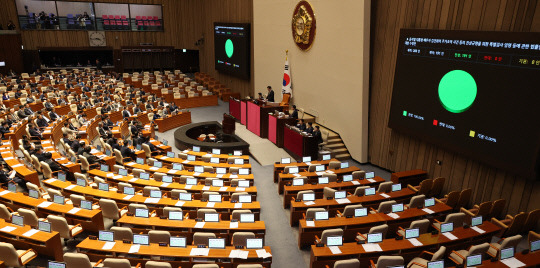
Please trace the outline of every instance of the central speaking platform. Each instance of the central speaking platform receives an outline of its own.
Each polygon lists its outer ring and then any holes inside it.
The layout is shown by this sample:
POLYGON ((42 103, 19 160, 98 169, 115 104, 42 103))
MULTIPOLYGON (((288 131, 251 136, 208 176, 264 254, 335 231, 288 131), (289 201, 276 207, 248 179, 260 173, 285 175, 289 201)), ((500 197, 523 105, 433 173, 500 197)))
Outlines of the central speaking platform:
POLYGON ((242 154, 249 154, 249 143, 245 142, 244 140, 233 134, 227 134, 223 133, 222 125, 216 121, 208 121, 206 122, 194 123, 183 126, 179 128, 174 132, 175 146, 180 150, 190 149, 194 146, 200 147, 202 151, 210 151, 213 149, 220 149, 223 154, 231 154, 236 150, 242 150, 242 154), (210 134, 214 135, 216 139, 200 139, 201 134, 209 135, 210 134))

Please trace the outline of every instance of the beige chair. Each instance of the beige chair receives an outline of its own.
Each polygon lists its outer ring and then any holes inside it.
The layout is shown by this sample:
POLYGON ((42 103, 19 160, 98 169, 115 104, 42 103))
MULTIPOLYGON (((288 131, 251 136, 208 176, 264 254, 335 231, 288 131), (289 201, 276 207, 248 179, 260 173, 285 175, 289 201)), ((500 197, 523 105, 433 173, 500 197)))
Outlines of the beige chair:
POLYGON ((203 219, 205 218, 205 214, 210 213, 217 213, 217 210, 213 209, 203 208, 201 208, 197 210, 197 218, 203 219))
POLYGON ((339 169, 341 165, 341 162, 339 161, 331 161, 328 165, 328 169, 331 170, 339 169))
POLYGON ((11 209, 11 208, 6 207, 4 204, 0 204, 0 218, 5 220, 6 221, 10 222, 11 220, 11 218, 14 213, 11 209))
POLYGON ((304 200, 303 197, 304 194, 308 194, 313 193, 315 192, 311 190, 306 190, 302 191, 299 191, 297 194, 296 199, 299 200, 304 200))
POLYGON ((191 267, 193 268, 220 268, 218 264, 196 264, 191 267))
POLYGON ((166 262, 151 261, 147 261, 144 266, 146 268, 172 268, 171 264, 166 262))
POLYGON ((155 172, 153 176, 154 180, 159 181, 159 182, 163 181, 163 176, 167 176, 167 174, 159 172, 155 172))
POLYGON ((331 182, 337 182, 337 176, 336 174, 328 173, 323 173, 321 177, 327 177, 328 179, 329 184, 331 182))
MULTIPOLYGON (((182 212, 182 209, 178 207, 164 207, 163 210, 163 216, 168 218, 169 217, 169 213, 172 212, 182 212)), ((187 213, 186 215, 188 215, 187 213)))
POLYGON ((315 244, 317 244, 322 243, 326 245, 327 243, 327 238, 331 236, 343 236, 343 229, 339 228, 334 228, 336 229, 327 229, 322 232, 321 237, 322 238, 318 238, 318 236, 315 236, 315 244))
POLYGON ((232 246, 239 246, 246 247, 247 239, 250 239, 255 238, 255 234, 252 232, 235 232, 232 237, 232 243, 231 241, 232 246))
POLYGON ((180 193, 188 193, 187 190, 173 189, 172 188, 171 194, 171 198, 174 198, 179 199, 180 193))
MULTIPOLYGON (((290 174, 290 169, 297 167, 295 166, 286 166, 284 169, 283 173, 286 174, 290 174)), ((228 163, 230 164, 235 163, 234 162, 234 158, 233 157, 229 157, 228 159, 228 163), (232 163, 231 162, 230 158, 231 159, 233 159, 232 162, 232 163)))
POLYGON ((490 243, 490 246, 487 252, 487 254, 491 256, 492 257, 497 257, 501 249, 503 249, 509 247, 517 247, 523 237, 520 234, 501 239, 496 243, 490 243))
POLYGON ((17 211, 17 214, 23 217, 23 221, 24 225, 28 225, 34 228, 36 228, 38 227, 38 223, 39 221, 43 221, 46 219, 38 218, 36 214, 33 210, 32 210, 21 208, 20 207, 17 211))
POLYGON ((236 267, 238 268, 262 268, 264 267, 260 264, 241 264, 236 267))
POLYGON ((252 213, 251 210, 247 210, 237 209, 238 210, 233 210, 232 214, 231 219, 239 221, 241 216, 239 215, 244 214, 252 213))
POLYGON ((490 246, 489 243, 483 243, 483 244, 471 246, 468 250, 462 250, 454 251, 453 249, 449 256, 449 259, 453 261, 456 265, 460 265, 463 264, 468 256, 478 254, 485 254, 488 250, 490 246))
POLYGON ((354 217, 356 209, 364 207, 360 204, 356 204, 358 205, 347 205, 344 209, 342 214, 338 209, 337 213, 337 216, 340 217, 354 217))
POLYGON ((324 187, 323 190, 323 196, 325 199, 330 198, 334 198, 335 192, 337 192, 337 190, 329 187, 324 187))
POLYGON ((239 197, 242 195, 250 195, 249 193, 245 192, 236 192, 238 193, 233 193, 231 196, 230 201, 240 202, 239 201, 239 197))
POLYGON ((362 170, 360 171, 353 171, 352 174, 353 180, 361 180, 365 178, 365 174, 366 172, 362 170))
POLYGON ((356 187, 356 188, 353 195, 356 196, 363 196, 365 192, 365 189, 371 188, 368 186, 358 186, 360 187, 356 187))
POLYGON ((148 197, 150 196, 151 191, 161 191, 159 187, 151 186, 146 186, 144 187, 143 188, 143 196, 148 197))
POLYGON ((373 268, 385 268, 391 266, 403 266, 404 264, 404 258, 400 256, 380 256, 378 259, 376 265, 371 259, 370 262, 370 267, 373 268))
POLYGON ((203 192, 202 195, 202 199, 207 200, 208 200, 210 195, 219 195, 219 193, 217 192, 206 191, 208 192, 203 192))
MULTIPOLYGON (((144 204, 130 203, 128 206, 128 212, 129 212, 135 215, 136 209, 148 209, 148 207, 144 204)), ((153 213, 149 211, 149 214, 151 214, 153 213)))
POLYGON ((57 176, 60 171, 57 171, 53 172, 50 167, 46 162, 42 161, 40 162, 43 174, 44 179, 49 179, 57 176))
POLYGON ((37 186, 37 185, 30 182, 26 182, 26 187, 27 185, 28 190, 34 190, 38 192, 39 196, 39 198, 48 199, 49 199, 49 195, 48 195, 47 191, 46 191, 42 188, 37 186))
POLYGON ((113 149, 114 151, 115 159, 117 164, 124 165, 124 162, 128 162, 132 160, 131 159, 130 157, 123 157, 121 153, 118 149, 113 149))
POLYGON ((216 236, 214 233, 196 232, 193 235, 193 245, 203 245, 208 246, 208 239, 212 238, 216 238, 216 236))
POLYGON ((392 205, 396 204, 398 203, 394 200, 390 200, 390 201, 381 202, 377 210, 374 210, 372 207, 370 212, 373 214, 378 213, 390 213, 392 210, 392 205))
POLYGON ((339 260, 334 263, 333 268, 358 268, 360 267, 360 263, 358 259, 349 259, 345 260, 339 260))
POLYGON ((378 193, 386 193, 391 191, 393 183, 392 181, 387 181, 389 182, 382 182, 379 186, 377 190, 378 193))
POLYGON ((433 223, 433 227, 438 230, 440 230, 440 227, 442 224, 452 222, 453 224, 453 228, 455 229, 463 226, 465 219, 465 214, 461 212, 457 213, 455 213, 449 214, 447 215, 444 222, 441 222, 435 219, 434 218, 435 223, 433 223))
POLYGON ((53 215, 49 215, 48 214, 47 219, 51 224, 51 230, 54 231, 58 232, 62 238, 67 239, 72 239, 79 234, 83 232, 83 227, 79 224, 73 225, 69 225, 64 217, 57 216, 53 215))
POLYGON ((168 245, 171 235, 170 236, 170 232, 166 231, 156 230, 151 230, 148 232, 149 238, 149 242, 152 243, 156 244, 163 243, 167 243, 168 245))
POLYGON ((367 235, 370 234, 378 233, 382 233, 383 239, 385 238, 388 231, 388 225, 386 224, 382 224, 382 225, 371 227, 369 231, 365 234, 357 233, 356 240, 359 241, 366 241, 367 239, 367 235))
POLYGON ((123 240, 132 241, 133 239, 133 233, 131 228, 127 227, 122 227, 114 226, 110 228, 111 229, 109 230, 114 232, 114 239, 117 240, 123 240))
POLYGON ((11 267, 20 267, 25 266, 31 261, 38 256, 36 252, 32 249, 24 250, 16 250, 14 246, 10 243, 0 242, 0 260, 4 262, 4 266, 11 267))
POLYGON ((422 195, 417 195, 412 197, 408 205, 405 205, 409 208, 420 208, 424 207, 425 195, 421 194, 422 195))
POLYGON ((138 268, 141 266, 139 262, 136 266, 131 266, 130 262, 128 259, 112 258, 107 258, 103 261, 103 265, 104 267, 113 268, 138 268))
POLYGON ((95 262, 90 262, 90 261, 87 255, 82 253, 66 253, 63 255, 64 261, 66 264, 66 268, 90 268, 104 266, 102 265, 101 264, 102 260, 99 261, 94 263, 95 262))
MULTIPOLYGON (((430 225, 430 220, 428 219, 420 219, 422 220, 417 220, 410 223, 409 229, 418 228, 419 230, 419 234, 423 234, 426 233, 430 225)), ((405 231, 403 228, 399 227, 399 229, 397 232, 397 234, 403 237, 405 237, 405 231)))
POLYGON ((135 168, 131 170, 133 171, 131 172, 133 176, 139 178, 141 173, 144 173, 145 171, 141 169, 135 168))
POLYGON ((101 208, 103 215, 104 218, 108 218, 113 220, 117 220, 124 216, 128 211, 126 207, 124 207, 121 209, 119 209, 115 201, 113 200, 107 199, 103 199, 103 198, 99 200, 99 204, 101 208))
POLYGON ((124 192, 124 188, 127 187, 134 187, 129 183, 123 182, 119 182, 117 186, 117 189, 119 193, 123 193, 124 192))
POLYGON ((438 250, 434 253, 428 252, 429 251, 424 251, 421 253, 419 257, 414 258, 408 263, 407 268, 426 268, 428 263, 429 262, 433 261, 437 261, 443 259, 446 249, 446 247, 442 246, 440 246, 438 250))
POLYGON ((314 219, 317 212, 324 212, 327 210, 324 208, 308 208, 306 211, 305 216, 304 214, 304 219, 314 219))

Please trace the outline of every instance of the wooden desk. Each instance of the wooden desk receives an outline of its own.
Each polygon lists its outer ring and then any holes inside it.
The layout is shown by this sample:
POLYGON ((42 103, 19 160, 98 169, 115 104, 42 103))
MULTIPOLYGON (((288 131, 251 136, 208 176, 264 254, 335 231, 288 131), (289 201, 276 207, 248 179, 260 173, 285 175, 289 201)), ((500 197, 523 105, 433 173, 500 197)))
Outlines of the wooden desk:
POLYGON ((295 158, 298 159, 304 156, 311 156, 312 159, 318 159, 318 145, 315 137, 303 135, 292 129, 288 126, 284 126, 284 139, 283 148, 295 158))
POLYGON ((19 226, 8 223, 3 219, 0 219, 0 241, 10 243, 19 250, 32 248, 40 255, 44 255, 52 257, 57 261, 63 261, 63 248, 61 242, 59 233, 54 231, 50 233, 40 231, 29 237, 23 236, 26 232, 32 229, 29 225, 19 226), (1 229, 8 226, 17 228, 9 233, 1 229))
POLYGON ((232 98, 229 98, 229 114, 238 120, 241 121, 240 101, 240 100, 232 98))
POLYGON ((245 164, 246 163, 249 163, 249 155, 234 156, 230 154, 214 154, 206 152, 198 152, 187 150, 183 150, 182 153, 184 153, 188 155, 195 155, 197 160, 201 160, 203 155, 204 156, 207 155, 211 157, 215 157, 220 158, 220 162, 226 162, 229 157, 235 157, 244 159, 245 164))
POLYGON ((229 164, 226 162, 214 163, 206 162, 199 160, 194 161, 190 161, 179 158, 172 158, 165 156, 155 156, 154 158, 161 161, 168 163, 172 165, 174 163, 179 163, 183 165, 185 167, 193 168, 195 166, 210 166, 215 168, 219 167, 226 168, 228 169, 232 167, 243 168, 247 168, 251 170, 251 164, 248 163, 243 165, 229 164))
POLYGON ((355 242, 357 232, 363 233, 367 233, 371 227, 385 224, 390 225, 386 237, 395 237, 398 227, 407 228, 412 221, 418 220, 428 216, 440 218, 452 211, 452 208, 442 203, 437 204, 428 208, 434 212, 432 215, 420 209, 416 208, 407 209, 402 212, 395 213, 401 217, 395 219, 383 213, 377 213, 373 214, 369 213, 364 217, 349 218, 341 217, 333 217, 323 221, 314 221, 315 227, 308 226, 305 219, 300 220, 299 227, 299 235, 298 244, 300 248, 313 244, 315 240, 315 236, 321 237, 323 231, 327 229, 340 228, 344 230, 344 242, 355 242))
POLYGON ((131 203, 135 203, 146 204, 150 210, 155 210, 160 216, 163 208, 168 206, 175 207, 173 206, 180 207, 190 214, 190 218, 196 218, 196 211, 201 208, 213 208, 217 211, 222 214, 222 219, 226 220, 230 219, 230 215, 234 209, 250 209, 255 215, 255 219, 258 220, 260 211, 260 203, 256 201, 249 203, 233 203, 226 201, 217 203, 203 202, 200 200, 185 201, 174 200, 170 198, 164 198, 158 199, 157 203, 149 202, 154 199, 137 194, 130 197, 124 194, 111 191, 102 191, 88 186, 84 187, 79 186, 67 181, 63 182, 55 179, 50 179, 42 181, 46 186, 61 190, 67 193, 75 193, 87 197, 87 200, 106 198, 116 201, 119 207, 128 205, 131 203), (209 207, 209 203, 214 205, 209 207))
MULTIPOLYGON (((531 252, 527 254, 523 254, 520 252, 515 253, 514 258, 515 258, 525 264, 526 265, 522 267, 539 267, 540 265, 540 251, 534 251, 536 252, 531 252)), ((508 266, 502 262, 501 261, 497 261, 493 262, 489 259, 483 261, 481 265, 477 266, 479 267, 500 268, 508 268, 508 266)), ((453 268, 455 267, 454 265, 453 268)))
MULTIPOLYGON (((278 190, 279 194, 283 193, 284 186, 288 183, 293 181, 293 179, 297 177, 293 174, 288 174, 280 173, 278 176, 278 190)), ((353 166, 343 169, 326 170, 322 172, 319 172, 319 174, 326 173, 333 173, 337 175, 338 176, 338 180, 342 178, 343 175, 350 174, 355 171, 360 171, 360 168, 353 166)), ((309 179, 315 179, 322 175, 318 175, 317 172, 310 172, 304 171, 306 172, 299 172, 298 175, 307 177, 309 179)))
POLYGON ((406 188, 399 191, 387 193, 386 194, 391 197, 385 198, 379 193, 369 196, 348 196, 349 203, 340 204, 334 199, 326 200, 328 199, 316 199, 312 205, 307 205, 303 202, 292 202, 291 205, 290 222, 291 226, 296 226, 308 208, 324 208, 329 211, 329 217, 335 217, 337 213, 337 210, 343 210, 346 205, 362 204, 364 207, 377 209, 378 205, 382 202, 391 200, 395 200, 398 202, 407 202, 413 195, 417 194, 410 189, 406 188))
POLYGON ((427 172, 423 170, 419 169, 415 169, 417 170, 411 170, 407 171, 397 172, 391 174, 391 181, 395 183, 402 183, 402 185, 406 185, 408 184, 415 185, 419 185, 421 181, 427 179, 427 172))
POLYGON ((264 104, 256 104, 252 101, 247 101, 247 129, 262 138, 268 138, 268 113, 277 110, 281 110, 282 108, 278 106, 272 106, 264 104))
MULTIPOLYGON (((307 170, 309 165, 307 163, 301 162, 296 162, 294 161, 289 164, 285 164, 277 163, 274 164, 274 183, 278 183, 278 177, 281 172, 282 174, 285 168, 285 167, 289 166, 298 167, 300 171, 305 171, 307 170)), ((329 159, 331 160, 317 161, 313 161, 309 162, 309 164, 314 165, 325 165, 325 169, 327 168, 328 164, 332 161, 340 161, 336 159, 329 159)))
POLYGON ((374 182, 369 181, 365 179, 363 180, 356 180, 348 182, 333 182, 326 184, 306 184, 302 186, 284 186, 284 208, 288 208, 290 206, 292 198, 296 198, 298 192, 307 190, 311 190, 315 192, 317 199, 323 198, 323 188, 327 187, 338 190, 351 190, 349 191, 352 195, 357 187, 364 186, 368 186, 375 187, 385 180, 378 176, 373 178, 374 182))
MULTIPOLYGON (((216 95, 212 95, 208 96, 203 96, 187 98, 174 99, 174 102, 178 107, 183 108, 192 108, 196 107, 213 106, 217 106, 218 104, 218 96, 216 95)), ((201 94, 200 91, 199 94, 201 94)))
POLYGON ((17 176, 24 179, 25 181, 33 183, 37 185, 40 183, 39 178, 37 171, 29 168, 22 162, 18 158, 16 154, 11 151, 11 148, 8 143, 4 142, 0 149, 0 154, 8 166, 13 170, 17 171, 17 176))
POLYGON ((171 191, 174 189, 185 190, 191 193, 195 194, 194 199, 201 199, 202 193, 207 191, 218 192, 226 197, 230 197, 234 192, 246 192, 252 195, 255 201, 258 189, 254 186, 247 188, 225 186, 223 187, 217 187, 201 185, 193 185, 189 186, 185 184, 181 184, 177 181, 178 179, 173 178, 173 183, 166 183, 154 180, 155 179, 145 180, 131 176, 133 175, 124 176, 109 172, 104 172, 100 170, 93 169, 88 172, 89 175, 101 177, 110 182, 115 186, 120 182, 130 183, 137 191, 141 190, 146 186, 150 186, 159 187, 163 191, 171 191), (108 174, 114 174, 112 176, 108 174))
POLYGON ((311 246, 311 254, 310 267, 315 268, 324 268, 326 264, 331 267, 336 260, 354 258, 360 259, 361 267, 369 267, 369 259, 376 259, 380 256, 385 255, 401 255, 405 260, 406 264, 413 258, 418 256, 422 251, 427 250, 433 252, 439 247, 443 246, 447 247, 446 252, 456 249, 462 249, 473 243, 478 244, 489 241, 493 235, 500 231, 500 228, 490 222, 485 222, 479 227, 485 231, 482 235, 471 229, 457 228, 452 232, 458 239, 453 241, 441 234, 433 235, 430 233, 423 234, 417 238, 423 245, 416 247, 407 240, 384 239, 379 245, 383 251, 377 252, 366 252, 363 246, 356 243, 344 243, 344 245, 339 247, 342 253, 338 254, 333 254, 328 247, 321 247, 311 246))
POLYGON ((238 222, 238 228, 230 228, 230 221, 210 222, 206 222, 203 228, 195 228, 196 223, 195 219, 185 219, 181 221, 177 220, 161 219, 158 217, 143 218, 125 215, 117 221, 116 225, 128 227, 132 229, 133 233, 146 233, 150 230, 165 230, 170 232, 174 236, 186 236, 188 245, 193 243, 193 234, 196 232, 207 232, 214 233, 219 237, 226 237, 228 241, 232 241, 232 237, 235 232, 253 232, 259 238, 264 238, 266 230, 265 223, 262 221, 257 221, 253 223, 242 223, 238 222))
POLYGON ((168 116, 164 118, 156 119, 154 121, 158 126, 158 131, 162 133, 174 128, 191 123, 191 113, 189 112, 181 112, 177 114, 172 116, 168 116))
POLYGON ((286 124, 290 125, 295 124, 296 120, 296 119, 285 117, 281 117, 277 116, 274 114, 269 114, 268 117, 268 139, 275 144, 276 144, 277 147, 281 148, 283 147, 284 139, 284 129, 286 124))
MULTIPOLYGON (((266 268, 271 268, 272 257, 264 259, 257 257, 256 249, 244 250, 249 251, 247 260, 239 259, 233 259, 229 258, 230 252, 236 248, 228 246, 224 249, 210 249, 208 256, 190 256, 191 249, 195 247, 190 245, 185 248, 171 247, 162 247, 157 244, 151 244, 147 246, 141 245, 137 253, 129 253, 132 244, 125 244, 121 241, 117 241, 112 249, 108 250, 101 249, 105 243, 105 241, 91 240, 87 238, 77 245, 77 251, 83 253, 87 254, 91 261, 97 261, 101 259, 112 257, 118 258, 120 255, 129 260, 133 266, 139 262, 142 266, 153 257, 165 257, 167 262, 171 263, 172 267, 191 267, 195 264, 202 263, 217 263, 220 267, 229 268, 235 267, 239 264, 261 264, 266 268)), ((271 253, 270 246, 263 247, 267 252, 271 253)))
POLYGON ((81 224, 84 230, 96 232, 104 229, 104 222, 102 212, 100 209, 91 210, 81 209, 74 213, 71 211, 74 207, 73 205, 69 204, 62 205, 53 203, 46 207, 39 207, 40 204, 47 201, 46 199, 34 199, 20 192, 14 193, 9 192, 0 196, 0 202, 4 203, 6 206, 11 208, 15 211, 19 208, 25 208, 34 210, 39 217, 46 218, 47 215, 56 215, 64 217, 70 225, 81 224))

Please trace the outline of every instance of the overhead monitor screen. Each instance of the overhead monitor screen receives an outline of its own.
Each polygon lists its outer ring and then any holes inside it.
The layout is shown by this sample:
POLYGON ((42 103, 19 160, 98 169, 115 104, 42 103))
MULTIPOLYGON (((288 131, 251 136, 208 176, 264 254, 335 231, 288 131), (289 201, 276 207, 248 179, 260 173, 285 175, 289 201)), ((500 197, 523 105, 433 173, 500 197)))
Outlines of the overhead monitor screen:
POLYGON ((221 72, 241 78, 246 79, 250 79, 250 62, 251 54, 250 49, 251 45, 250 28, 251 24, 229 23, 224 23, 214 22, 214 41, 215 63, 215 69, 221 72))

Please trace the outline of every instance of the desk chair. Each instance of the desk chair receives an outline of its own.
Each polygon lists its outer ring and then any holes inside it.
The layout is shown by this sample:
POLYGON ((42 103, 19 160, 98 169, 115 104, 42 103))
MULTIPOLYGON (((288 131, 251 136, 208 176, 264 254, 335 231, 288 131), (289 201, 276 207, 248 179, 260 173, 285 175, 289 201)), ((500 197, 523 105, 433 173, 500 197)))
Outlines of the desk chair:
POLYGON ((424 207, 425 195, 423 194, 419 195, 417 195, 412 197, 409 203, 409 204, 406 205, 407 208, 422 208, 424 207))
MULTIPOLYGON (((285 166, 283 173, 284 174, 290 174, 289 171, 290 168, 294 168, 297 166, 285 166)), ((231 164, 230 162, 229 164, 231 164)), ((234 161, 233 162, 234 164, 234 161)))
POLYGON ((251 213, 251 210, 243 209, 237 209, 232 211, 231 219, 233 220, 237 220, 239 221, 241 216, 239 215, 243 214, 247 214, 251 213))
POLYGON ((4 204, 0 204, 0 218, 5 220, 9 222, 11 221, 11 218, 14 213, 12 209, 8 207, 7 208, 4 204))
POLYGON ((386 236, 388 229, 388 225, 386 224, 382 224, 382 225, 371 227, 373 228, 370 228, 369 232, 365 234, 357 233, 356 239, 354 240, 359 241, 366 241, 367 239, 367 235, 369 234, 378 233, 382 233, 384 240, 386 237, 386 236))
POLYGON ((57 177, 57 176, 60 171, 57 171, 53 172, 50 167, 46 162, 42 161, 40 162, 43 175, 44 179, 48 179, 57 177))
POLYGON ((238 202, 239 200, 239 196, 242 195, 250 195, 249 193, 245 192, 237 192, 232 194, 230 200, 231 202, 235 201, 238 202))
POLYGON ((443 177, 439 177, 434 179, 433 178, 432 186, 428 194, 426 195, 429 197, 436 197, 440 196, 441 193, 444 186, 445 180, 445 178, 443 177))
POLYGON ((99 200, 99 204, 101 208, 103 215, 103 217, 111 220, 114 221, 118 220, 128 212, 127 207, 122 207, 124 208, 119 209, 115 201, 113 200, 107 199, 103 199, 103 198, 99 200))
MULTIPOLYGON (((163 210, 163 216, 168 218, 171 211, 176 212, 182 212, 182 209, 178 207, 164 207, 163 210)), ((187 216, 189 214, 186 214, 186 218, 187 216)))
POLYGON ((296 200, 303 200, 303 195, 305 194, 314 193, 314 191, 312 190, 303 190, 305 191, 300 191, 297 193, 296 200))
POLYGON ((180 175, 179 183, 182 184, 186 184, 187 179, 190 178, 196 179, 195 177, 183 175, 181 177, 180 175))
POLYGON ((143 196, 148 197, 150 196, 150 192, 153 191, 158 190, 156 191, 161 191, 159 187, 151 186, 144 186, 143 189, 143 196))
POLYGON ((201 208, 197 210, 197 218, 203 219, 205 218, 205 214, 208 213, 217 213, 217 211, 215 209, 201 208))
POLYGON ((521 233, 525 233, 531 230, 534 230, 537 224, 540 217, 540 209, 537 209, 529 212, 526 220, 522 229, 521 233))
POLYGON ((329 187, 324 187, 323 190, 323 198, 327 199, 328 198, 334 198, 335 194, 336 191, 337 193, 337 190, 329 187))
POLYGON ((123 157, 121 153, 118 149, 114 149, 114 154, 117 165, 118 164, 124 165, 124 162, 130 162, 132 161, 131 157, 123 157))
POLYGON ((26 267, 27 264, 38 256, 36 252, 32 249, 24 250, 16 250, 12 244, 3 242, 0 242, 0 253, 1 259, 4 263, 5 266, 10 267, 26 267))
POLYGON ((204 172, 213 173, 215 172, 214 168, 211 166, 203 166, 204 170, 204 172))
MULTIPOLYGON (((234 164, 235 160, 237 159, 241 159, 241 157, 237 157, 233 156, 232 157, 228 157, 227 159, 227 163, 230 164, 234 164)), ((285 168, 287 168, 286 166, 285 168)))
POLYGON ((463 264, 468 256, 478 254, 484 254, 488 251, 489 247, 489 243, 482 243, 484 244, 470 246, 468 250, 457 250, 459 251, 452 250, 452 251, 449 256, 449 259, 453 261, 456 265, 460 265, 463 264))
POLYGON ((113 268, 137 268, 141 267, 141 264, 139 263, 135 266, 131 266, 130 261, 127 259, 126 259, 107 258, 103 261, 103 265, 104 267, 113 268))
POLYGON ((149 242, 152 243, 156 244, 163 243, 167 243, 168 245, 171 235, 170 236, 170 232, 166 231, 156 230, 151 230, 148 232, 149 238, 149 242))
POLYGON ((145 154, 147 158, 151 158, 156 155, 159 155, 159 151, 152 152, 150 148, 147 144, 142 144, 142 148, 145 153, 145 154))
POLYGON ((322 232, 320 240, 319 238, 316 234, 315 239, 315 244, 317 244, 322 243, 326 245, 327 243, 327 238, 330 236, 343 236, 343 229, 339 228, 334 228, 336 229, 327 229, 322 232))
POLYGON ((358 186, 360 187, 356 187, 356 188, 353 195, 356 196, 363 196, 365 192, 365 189, 371 188, 368 186, 358 186))
POLYGON ((174 198, 179 199, 180 193, 188 193, 188 191, 186 190, 176 189, 172 189, 171 192, 171 198, 174 198))
POLYGON ((469 220, 474 217, 481 216, 484 218, 482 219, 487 219, 491 210, 492 206, 493 203, 490 201, 486 201, 488 202, 484 202, 479 205, 474 205, 474 207, 470 209, 467 209, 463 207, 460 208, 460 211, 466 215, 466 216, 469 220))
POLYGON ((455 208, 457 205, 459 199, 460 191, 453 191, 448 194, 444 196, 444 198, 438 200, 438 201, 447 205, 453 208, 455 208))
POLYGON ((217 195, 220 193, 216 192, 206 191, 208 192, 203 192, 202 195, 202 199, 208 200, 210 194, 211 195, 217 195))
POLYGON ((392 205, 396 204, 398 203, 394 200, 389 200, 391 201, 385 201, 380 203, 378 209, 376 210, 375 211, 372 207, 370 213, 373 214, 380 213, 384 213, 386 214, 391 212, 392 210, 392 205))
POLYGON ((153 163, 157 161, 157 160, 151 157, 150 157, 146 159, 146 164, 150 166, 152 166, 155 164, 153 163))
POLYGON ((137 168, 133 168, 131 172, 134 177, 140 178, 140 174, 145 172, 144 170, 137 168))
POLYGON ((433 179, 425 179, 427 180, 423 180, 418 186, 413 186, 409 184, 406 186, 410 189, 418 194, 426 195, 427 194, 431 191, 433 183, 433 179))
POLYGON ((89 170, 93 169, 97 169, 100 165, 99 163, 95 163, 91 165, 89 164, 88 160, 85 156, 81 155, 78 156, 78 157, 80 161, 81 166, 81 170, 83 173, 87 173, 89 170))
MULTIPOLYGON (((333 268, 358 268, 360 267, 360 263, 358 259, 350 259, 346 260, 339 260, 334 263, 333 268)), ((327 265, 324 267, 329 268, 331 267, 327 265)))
POLYGON ((455 207, 454 206, 454 210, 460 209, 462 207, 466 207, 470 201, 472 194, 472 190, 473 189, 469 188, 461 191, 458 201, 455 207))
POLYGON ((218 264, 196 264, 191 268, 220 268, 218 264))
POLYGON ((490 211, 489 216, 486 218, 494 218, 499 219, 501 216, 502 212, 504 209, 506 202, 506 200, 504 199, 500 199, 493 201, 492 207, 490 211))
POLYGON ((339 169, 341 166, 341 162, 339 161, 331 161, 328 166, 329 171, 330 170, 339 169))
POLYGON ((212 238, 216 238, 216 236, 214 233, 196 232, 193 235, 193 245, 203 245, 208 246, 208 239, 212 238))
MULTIPOLYGON (((427 233, 428 229, 430 225, 430 220, 428 219, 422 219, 411 222, 409 229, 416 228, 420 229, 419 230, 419 233, 422 234, 427 233)), ((399 229, 397 232, 397 234, 403 237, 405 237, 405 230, 401 227, 399 227, 399 229)))
POLYGON ((162 182, 163 178, 163 176, 167 176, 167 174, 160 172, 155 172, 153 176, 154 180, 161 182, 162 182))
POLYGON ((358 205, 347 205, 344 209, 342 214, 338 209, 337 212, 337 217, 354 217, 355 213, 355 209, 364 207, 360 204, 356 204, 358 205))
POLYGON ((120 182, 117 184, 117 188, 119 193, 123 193, 124 192, 124 188, 127 187, 134 187, 129 183, 124 182, 120 182))
POLYGON ((166 262, 152 261, 147 261, 145 264, 145 268, 172 268, 171 264, 166 262))
POLYGON ((307 171, 310 172, 315 172, 316 170, 316 166, 318 165, 312 164, 310 166, 309 164, 307 171))
POLYGON ((252 232, 235 232, 232 237, 231 245, 237 247, 235 246, 239 246, 246 247, 246 239, 251 239, 256 237, 254 233, 252 232))
POLYGON ((61 237, 68 240, 73 239, 78 235, 84 231, 83 227, 79 224, 73 225, 69 225, 64 217, 57 216, 53 215, 48 215, 47 217, 47 221, 51 223, 51 230, 59 233, 61 237))
POLYGON ((46 190, 42 188, 37 186, 37 185, 30 182, 26 182, 26 185, 29 190, 34 190, 38 192, 39 196, 39 198, 48 199, 49 199, 49 196, 46 190))
POLYGON ((361 171, 353 171, 352 174, 353 180, 358 180, 365 179, 365 173, 367 173, 363 170, 359 170, 361 171))
POLYGON ((110 231, 113 231, 115 240, 127 240, 132 242, 133 238, 133 233, 130 227, 122 227, 114 226, 110 228, 110 231))
POLYGON ((322 173, 324 174, 320 177, 327 177, 329 182, 337 182, 337 175, 332 173, 322 173))
POLYGON ((42 221, 46 220, 42 218, 38 218, 35 212, 32 210, 27 209, 23 208, 19 208, 17 211, 17 214, 21 216, 23 216, 23 221, 24 225, 28 225, 34 228, 37 228, 38 226, 38 221, 42 221))
POLYGON ((389 181, 388 182, 384 182, 380 184, 377 190, 378 193, 385 193, 390 192, 392 188, 393 182, 389 181))
POLYGON ((507 215, 505 219, 501 220, 498 220, 494 218, 491 219, 492 223, 493 223, 501 228, 502 228, 502 230, 499 236, 500 237, 506 237, 518 234, 521 232, 528 216, 528 213, 521 212, 515 216, 507 215))
POLYGON ((512 247, 517 247, 522 238, 522 236, 518 234, 518 235, 500 239, 497 243, 490 243, 490 246, 487 252, 487 254, 494 258, 498 256, 500 250, 505 248, 512 247))
POLYGON ((234 173, 239 174, 240 167, 229 167, 229 173, 234 173))
POLYGON ((90 261, 87 255, 82 253, 66 253, 63 255, 64 261, 66 264, 66 268, 88 268, 99 267, 103 267, 102 260, 100 260, 97 262, 90 262, 90 261))
POLYGON ((426 268, 428 263, 429 262, 433 261, 437 261, 443 259, 446 249, 446 247, 442 246, 434 253, 432 253, 427 251, 423 251, 420 255, 421 256, 413 258, 409 263, 408 262, 407 268, 426 268), (428 257, 431 256, 431 258, 428 257), (423 257, 425 256, 426 258, 423 257), (428 258, 430 259, 425 259, 428 258))
POLYGON ((314 220, 316 212, 324 212, 327 210, 324 208, 308 208, 306 211, 305 215, 304 213, 304 219, 309 219, 314 220))
MULTIPOLYGON (((133 214, 135 214, 137 208, 138 209, 148 209, 148 207, 144 204, 130 203, 128 206, 128 211, 133 214)), ((153 211, 149 211, 149 216, 154 216, 156 215, 156 211, 154 209, 153 211)))
POLYGON ((370 262, 370 268, 385 268, 391 266, 400 266, 404 265, 404 258, 400 256, 380 256, 378 259, 376 265, 371 259, 370 262))
POLYGON ((30 156, 33 162, 31 162, 33 167, 40 173, 42 173, 41 163, 40 162, 37 157, 38 156, 32 155, 30 156))
POLYGON ((465 219, 465 214, 461 212, 457 213, 455 213, 449 214, 447 215, 444 222, 441 222, 435 219, 434 218, 435 223, 433 223, 433 227, 438 230, 440 231, 440 227, 442 224, 452 222, 453 224, 454 229, 457 228, 462 227, 465 219))

